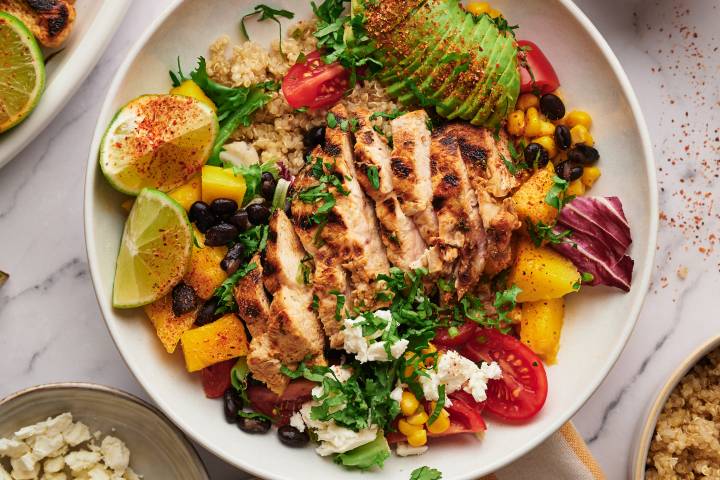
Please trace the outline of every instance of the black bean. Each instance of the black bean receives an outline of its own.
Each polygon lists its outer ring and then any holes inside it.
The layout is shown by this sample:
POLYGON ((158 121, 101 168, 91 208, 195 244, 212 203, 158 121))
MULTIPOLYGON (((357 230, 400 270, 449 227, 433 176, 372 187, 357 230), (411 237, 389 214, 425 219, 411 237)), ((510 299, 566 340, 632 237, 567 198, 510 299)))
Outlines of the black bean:
POLYGON ((176 317, 179 317, 193 310, 197 306, 198 300, 195 290, 190 286, 183 282, 181 282, 172 289, 172 306, 173 312, 176 317))
POLYGON ((261 185, 261 194, 267 201, 272 202, 274 194, 277 184, 277 182, 272 175, 268 173, 264 173, 262 178, 261 185))
POLYGON ((236 423, 238 420, 238 413, 243 407, 243 400, 232 386, 225 391, 223 398, 223 404, 225 417, 228 423, 236 423))
POLYGON ((238 427, 245 432, 253 434, 265 433, 269 431, 271 427, 271 422, 264 418, 254 418, 238 417, 237 422, 238 427))
POLYGON ((599 160, 599 154, 598 150, 592 147, 588 146, 584 144, 578 144, 572 149, 568 153, 568 159, 576 163, 583 165, 591 165, 595 163, 599 160))
POLYGON ((572 145, 572 140, 570 130, 567 126, 563 125, 558 125, 555 129, 554 136, 555 142, 558 148, 562 150, 566 150, 572 145))
POLYGON ((248 213, 244 210, 239 210, 229 217, 227 221, 231 224, 235 226, 240 232, 243 232, 250 228, 251 225, 248 219, 248 213))
POLYGON ((231 224, 224 222, 210 228, 207 232, 205 238, 205 245, 213 247, 226 245, 235 239, 239 233, 238 228, 231 224))
POLYGON ((290 447, 301 447, 307 444, 310 440, 307 431, 302 432, 292 426, 288 425, 284 425, 278 429, 278 433, 280 441, 284 444, 290 447))
POLYGON ((271 213, 269 208, 265 205, 261 204, 250 204, 246 209, 249 221, 253 225, 260 225, 265 224, 268 222, 271 213))
POLYGON ((213 213, 208 205, 201 201, 197 201, 191 207, 189 213, 189 220, 197 225, 198 230, 203 233, 207 232, 210 228, 218 223, 218 217, 213 213))
POLYGON ((195 320, 195 324, 198 326, 202 326, 211 323, 222 316, 214 313, 218 306, 218 302, 216 298, 212 298, 205 302, 198 312, 198 314, 195 320))
POLYGON ((233 214, 237 211, 238 207, 237 203, 235 200, 224 198, 219 198, 212 201, 209 207, 216 216, 224 218, 229 216, 233 214))
POLYGON ((546 149, 541 145, 537 143, 529 143, 525 148, 524 152, 524 156, 525 162, 532 167, 541 168, 545 166, 549 161, 549 155, 546 149))
POLYGON ((285 202, 284 211, 287 217, 291 219, 292 217, 291 201, 288 197, 285 202))
POLYGON ((241 265, 244 253, 244 247, 242 243, 237 243, 230 248, 220 264, 220 266, 229 276, 236 272, 241 265))
POLYGON ((559 120, 565 116, 565 107, 561 99, 556 95, 550 93, 543 95, 540 99, 540 110, 549 120, 559 120))
POLYGON ((583 166, 568 160, 563 162, 556 166, 556 171, 558 176, 563 179, 567 181, 573 181, 578 179, 582 176, 583 172, 583 166))
POLYGON ((303 140, 304 146, 311 150, 313 148, 316 146, 321 145, 325 142, 325 126, 317 126, 309 129, 304 135, 303 140))

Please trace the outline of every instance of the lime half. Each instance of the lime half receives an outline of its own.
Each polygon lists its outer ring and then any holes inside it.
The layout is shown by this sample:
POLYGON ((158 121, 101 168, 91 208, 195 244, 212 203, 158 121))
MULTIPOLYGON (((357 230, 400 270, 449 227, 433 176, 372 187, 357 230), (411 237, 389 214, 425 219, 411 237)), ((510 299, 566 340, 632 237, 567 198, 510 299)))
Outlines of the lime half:
POLYGON ((117 261, 113 294, 113 305, 117 308, 133 308, 151 303, 167 294, 183 277, 187 269, 191 253, 192 239, 191 227, 183 207, 162 192, 151 189, 143 189, 138 196, 126 222, 117 261))
POLYGON ((209 157, 218 131, 218 120, 211 107, 193 98, 179 95, 146 95, 133 100, 118 112, 108 128, 100 147, 99 160, 102 171, 113 187, 126 194, 136 195, 144 188, 153 188, 166 192, 185 183, 194 175, 198 173, 209 157))
POLYGON ((43 55, 32 33, 15 17, 6 13, 0 12, 0 133, 12 128, 26 118, 33 110, 41 97, 45 84, 45 69, 43 55))

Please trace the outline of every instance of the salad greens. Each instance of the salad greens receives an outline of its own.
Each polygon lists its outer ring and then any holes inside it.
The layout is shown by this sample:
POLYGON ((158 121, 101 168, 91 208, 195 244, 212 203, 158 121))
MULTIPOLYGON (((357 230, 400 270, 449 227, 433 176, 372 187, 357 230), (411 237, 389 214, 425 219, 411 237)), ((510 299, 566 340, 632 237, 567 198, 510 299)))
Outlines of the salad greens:
POLYGON ((254 11, 243 16, 240 23, 240 29, 245 39, 249 40, 250 38, 246 29, 245 23, 245 19, 256 15, 261 14, 257 21, 273 20, 278 24, 279 30, 279 43, 280 53, 283 54, 282 47, 282 25, 277 17, 281 17, 289 19, 293 19, 295 16, 293 12, 282 9, 275 9, 266 5, 260 4, 255 7, 254 11))
POLYGON ((348 468, 354 468, 364 470, 368 470, 375 467, 382 468, 385 460, 390 457, 390 449, 387 441, 383 434, 379 433, 376 439, 369 443, 356 448, 347 452, 336 455, 334 461, 348 468))
POLYGON ((439 470, 425 466, 416 469, 411 473, 410 480, 439 480, 442 478, 442 474, 439 470))

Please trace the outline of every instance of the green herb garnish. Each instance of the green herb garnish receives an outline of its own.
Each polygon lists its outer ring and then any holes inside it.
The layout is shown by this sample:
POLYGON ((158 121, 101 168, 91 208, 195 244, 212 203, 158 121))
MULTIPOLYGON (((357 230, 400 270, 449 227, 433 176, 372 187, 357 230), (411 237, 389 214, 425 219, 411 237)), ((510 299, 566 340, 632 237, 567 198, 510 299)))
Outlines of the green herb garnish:
POLYGON ((536 224, 529 220, 527 222, 528 233, 531 239, 536 246, 541 246, 544 242, 552 244, 557 244, 564 243, 565 239, 572 235, 572 231, 568 229, 555 234, 553 229, 556 224, 554 221, 552 225, 546 225, 544 222, 540 221, 536 224))
POLYGON ((378 166, 372 165, 367 167, 367 175, 371 185, 376 191, 380 188, 379 175, 378 166))
POLYGON ((278 17, 281 17, 289 19, 293 19, 295 15, 291 11, 279 9, 275 9, 266 5, 260 4, 255 7, 254 11, 243 16, 240 23, 240 29, 245 39, 250 40, 245 24, 245 19, 256 15, 261 14, 257 21, 273 20, 278 24, 279 30, 279 45, 280 53, 284 55, 282 48, 282 25, 278 17))
POLYGON ((438 480, 442 479, 442 474, 439 470, 425 466, 416 469, 412 471, 409 480, 438 480))
POLYGON ((213 295, 218 301, 218 305, 215 310, 215 314, 222 314, 235 311, 237 310, 237 305, 234 296, 234 288, 238 281, 244 277, 257 267, 256 263, 251 263, 243 266, 225 280, 215 291, 213 295))

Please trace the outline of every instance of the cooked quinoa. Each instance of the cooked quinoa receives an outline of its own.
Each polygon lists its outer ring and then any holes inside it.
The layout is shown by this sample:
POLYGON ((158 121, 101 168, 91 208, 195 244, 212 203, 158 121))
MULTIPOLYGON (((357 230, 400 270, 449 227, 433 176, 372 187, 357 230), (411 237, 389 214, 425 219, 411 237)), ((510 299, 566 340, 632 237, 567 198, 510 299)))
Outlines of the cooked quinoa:
POLYGON ((711 353, 697 364, 683 379, 669 397, 659 417, 655 433, 648 456, 646 478, 651 480, 660 479, 679 479, 683 480, 705 478, 720 479, 720 349, 711 353))
MULTIPOLYGON (((282 54, 277 40, 267 49, 251 41, 231 46, 228 36, 221 37, 209 47, 208 73, 216 82, 235 87, 247 87, 254 84, 271 80, 281 82, 282 78, 302 54, 307 54, 316 49, 316 41, 313 35, 315 25, 313 21, 300 22, 290 29, 287 38, 282 41, 282 54)), ((239 128, 232 136, 232 141, 243 141, 253 146, 260 156, 261 161, 276 160, 282 161, 295 174, 304 164, 303 134, 311 127, 324 124, 327 112, 323 110, 298 112, 287 103, 281 92, 275 92, 271 101, 254 115, 252 125, 239 128)), ((340 102, 350 109, 357 106, 362 106, 373 112, 392 112, 398 107, 375 80, 357 84, 352 92, 340 102)), ((381 119, 376 119, 377 125, 389 134, 389 126, 381 119)))

